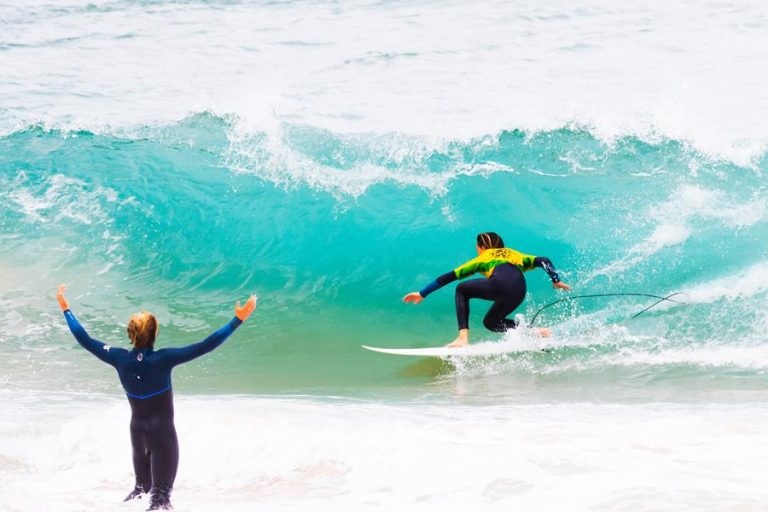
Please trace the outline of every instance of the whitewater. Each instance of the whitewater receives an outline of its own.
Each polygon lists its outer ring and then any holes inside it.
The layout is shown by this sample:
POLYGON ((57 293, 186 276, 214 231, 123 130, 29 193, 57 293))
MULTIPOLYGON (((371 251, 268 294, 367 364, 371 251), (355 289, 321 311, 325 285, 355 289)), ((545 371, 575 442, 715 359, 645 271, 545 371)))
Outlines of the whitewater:
MULTIPOLYGON (((133 484, 128 429, 130 411, 115 373, 76 345, 53 298, 59 282, 68 283, 71 307, 94 338, 127 347, 126 319, 141 308, 154 312, 161 323, 159 347, 196 342, 231 318, 234 303, 255 292, 260 301, 253 317, 218 350, 173 372, 181 459, 173 500, 177 510, 488 510, 763 511, 768 505, 764 481, 768 444, 762 428, 768 418, 768 99, 768 10, 762 2, 487 2, 330 2, 33 0, 0 3, 0 447, 0 510, 144 510, 146 503, 120 503, 133 484), (474 256, 474 236, 488 230, 499 232, 511 248, 551 258, 575 294, 636 292, 679 297, 631 318, 653 302, 636 297, 588 298, 544 309, 536 321, 555 332, 547 341, 517 331, 498 336, 481 329, 486 304, 472 303, 472 342, 508 344, 521 352, 477 358, 408 359, 367 352, 359 346, 437 347, 455 338, 452 284, 415 307, 401 304, 401 297, 474 256)), ((563 297, 540 270, 526 274, 529 295, 518 312, 530 320, 539 309, 563 297)))

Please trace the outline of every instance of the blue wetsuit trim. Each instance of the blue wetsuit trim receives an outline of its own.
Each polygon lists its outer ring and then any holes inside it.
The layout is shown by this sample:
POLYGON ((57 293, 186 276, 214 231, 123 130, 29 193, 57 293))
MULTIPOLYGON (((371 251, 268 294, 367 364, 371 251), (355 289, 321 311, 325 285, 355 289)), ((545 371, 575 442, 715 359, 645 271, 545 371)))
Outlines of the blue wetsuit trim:
POLYGON ((442 287, 458 279, 457 278, 454 272, 450 271, 438 277, 426 286, 419 292, 422 297, 426 297, 433 292, 442 287))
POLYGON ((426 297, 431 293, 435 291, 440 288, 440 287, 436 279, 435 279, 423 288, 419 292, 422 297, 426 297))
POLYGON ((149 395, 136 395, 126 392, 126 395, 129 397, 139 399, 147 399, 156 396, 165 392, 171 389, 171 385, 168 385, 166 388, 156 392, 148 394, 149 395))
POLYGON ((534 266, 544 269, 549 276, 552 282, 556 283, 560 282, 560 278, 553 265, 550 259, 546 257, 536 257, 534 260, 534 266))

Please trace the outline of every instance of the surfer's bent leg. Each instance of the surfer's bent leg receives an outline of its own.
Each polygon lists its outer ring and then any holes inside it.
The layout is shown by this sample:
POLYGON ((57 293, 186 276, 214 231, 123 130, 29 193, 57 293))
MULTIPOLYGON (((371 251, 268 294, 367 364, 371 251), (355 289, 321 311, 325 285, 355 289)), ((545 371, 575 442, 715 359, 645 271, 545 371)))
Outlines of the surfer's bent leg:
POLYGON ((469 314, 470 312, 469 303, 469 299, 475 298, 479 298, 487 300, 495 300, 496 298, 493 292, 489 279, 474 279, 462 282, 456 288, 455 297, 458 326, 458 330, 468 329, 469 314))
POLYGON ((484 327, 493 332, 504 332, 517 326, 517 322, 506 317, 519 307, 525 297, 527 289, 525 279, 521 270, 515 266, 507 264, 497 266, 489 281, 496 301, 488 311, 483 321, 484 327))
POLYGON ((510 314, 519 306, 522 301, 515 303, 509 303, 495 302, 488 311, 483 320, 483 324, 489 331, 496 332, 505 332, 518 326, 516 320, 505 318, 510 314))

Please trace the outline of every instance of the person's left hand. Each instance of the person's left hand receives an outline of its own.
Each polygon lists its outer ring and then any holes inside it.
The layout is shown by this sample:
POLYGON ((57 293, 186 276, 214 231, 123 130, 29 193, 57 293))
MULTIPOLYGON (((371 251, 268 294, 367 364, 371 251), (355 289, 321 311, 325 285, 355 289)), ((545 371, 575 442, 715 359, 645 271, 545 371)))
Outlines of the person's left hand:
POLYGON ((565 283, 561 282, 556 282, 558 283, 553 283, 553 288, 558 289, 566 290, 567 291, 571 289, 570 286, 565 283))
POLYGON ((418 304, 422 302, 425 298, 418 292, 412 292, 404 296, 402 300, 403 302, 408 303, 418 304))
POLYGON ((255 295, 251 295, 246 303, 241 308, 240 301, 237 301, 235 308, 235 316, 240 320, 244 322, 248 317, 252 314, 256 307, 256 299, 255 295))
POLYGON ((56 297, 60 307, 62 311, 69 309, 69 305, 67 300, 64 296, 64 292, 66 291, 66 285, 60 284, 58 288, 56 297))

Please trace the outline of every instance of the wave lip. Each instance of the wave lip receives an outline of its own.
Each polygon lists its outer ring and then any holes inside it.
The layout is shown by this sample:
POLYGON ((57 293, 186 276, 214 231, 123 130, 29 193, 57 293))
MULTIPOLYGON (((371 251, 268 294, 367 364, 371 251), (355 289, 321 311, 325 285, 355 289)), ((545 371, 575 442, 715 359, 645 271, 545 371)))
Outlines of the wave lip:
POLYGON ((42 121, 54 127, 70 124, 92 132, 104 127, 125 128, 176 121, 202 109, 259 123, 277 122, 313 126, 339 133, 404 133, 436 138, 473 138, 514 126, 532 134, 570 125, 587 126, 605 143, 629 137, 684 140, 699 152, 744 166, 754 165, 768 144, 768 107, 763 97, 763 79, 753 71, 761 68, 762 54, 749 49, 766 47, 765 24, 759 4, 732 9, 726 4, 651 5, 642 11, 603 0, 545 7, 496 2, 488 13, 463 4, 448 5, 351 2, 342 8, 324 4, 264 4, 223 2, 154 4, 119 2, 89 7, 36 4, 0 7, 5 23, 0 46, 6 69, 15 70, 0 85, 2 121, 6 130, 42 121))

